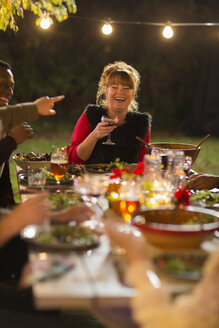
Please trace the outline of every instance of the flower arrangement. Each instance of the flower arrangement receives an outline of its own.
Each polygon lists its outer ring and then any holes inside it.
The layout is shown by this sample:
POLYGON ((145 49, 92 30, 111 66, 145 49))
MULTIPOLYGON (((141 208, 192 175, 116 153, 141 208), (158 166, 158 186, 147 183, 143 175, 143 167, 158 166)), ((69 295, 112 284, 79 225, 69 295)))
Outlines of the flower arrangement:
POLYGON ((191 194, 190 190, 184 187, 180 187, 182 188, 178 188, 174 194, 175 202, 176 200, 176 205, 178 208, 182 208, 191 204, 190 201, 191 194))
POLYGON ((144 172, 144 163, 142 162, 138 162, 137 164, 137 168, 133 169, 128 168, 123 165, 125 164, 118 163, 115 168, 114 168, 110 171, 114 174, 112 175, 111 175, 110 179, 123 178, 134 178, 139 175, 142 175, 144 172))

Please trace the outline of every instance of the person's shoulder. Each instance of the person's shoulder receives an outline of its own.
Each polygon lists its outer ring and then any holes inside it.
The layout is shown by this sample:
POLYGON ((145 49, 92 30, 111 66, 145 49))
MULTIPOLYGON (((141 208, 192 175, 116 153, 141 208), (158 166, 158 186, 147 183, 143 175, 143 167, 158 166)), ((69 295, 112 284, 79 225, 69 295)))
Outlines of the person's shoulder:
POLYGON ((86 112, 94 112, 92 113, 96 112, 100 113, 98 112, 103 112, 104 110, 105 109, 101 106, 94 104, 88 104, 86 107, 86 112))
POLYGON ((146 112, 133 111, 129 111, 127 114, 127 116, 131 119, 135 119, 139 121, 140 122, 144 122, 151 123, 152 118, 151 114, 150 114, 146 112))
POLYGON ((86 115, 88 119, 89 120, 91 121, 96 120, 94 121, 98 120, 99 121, 101 116, 106 114, 106 112, 104 108, 98 105, 93 104, 89 104, 86 108, 85 113, 86 111, 86 115))

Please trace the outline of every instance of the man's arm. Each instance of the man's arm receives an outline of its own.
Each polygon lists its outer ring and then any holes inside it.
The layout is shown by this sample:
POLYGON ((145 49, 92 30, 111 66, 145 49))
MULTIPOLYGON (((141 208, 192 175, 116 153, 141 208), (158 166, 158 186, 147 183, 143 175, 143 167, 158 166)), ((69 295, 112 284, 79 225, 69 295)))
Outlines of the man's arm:
POLYGON ((63 100, 65 96, 58 96, 56 97, 43 97, 36 100, 36 102, 19 104, 14 106, 5 106, 0 108, 0 119, 2 122, 3 132, 7 132, 11 130, 14 126, 24 121, 34 121, 38 119, 39 115, 46 116, 55 115, 55 110, 53 109, 54 103, 63 100))
POLYGON ((23 103, 25 104, 20 104, 13 106, 5 106, 0 108, 0 118, 2 121, 3 130, 4 132, 8 132, 16 125, 24 121, 34 121, 38 119, 39 115, 37 110, 37 106, 33 103, 23 103))

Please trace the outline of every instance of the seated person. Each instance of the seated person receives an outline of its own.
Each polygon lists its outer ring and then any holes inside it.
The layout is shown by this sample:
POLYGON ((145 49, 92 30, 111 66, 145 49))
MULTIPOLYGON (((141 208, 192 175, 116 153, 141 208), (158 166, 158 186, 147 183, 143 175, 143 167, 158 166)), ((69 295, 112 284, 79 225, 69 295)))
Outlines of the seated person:
POLYGON ((150 143, 151 121, 151 116, 147 113, 138 112, 138 104, 136 99, 140 81, 140 75, 132 66, 128 65, 124 62, 114 62, 113 64, 109 64, 105 67, 100 79, 96 100, 96 105, 88 105, 78 121, 74 129, 71 141, 71 145, 68 153, 69 163, 87 164, 100 163, 108 163, 114 161, 118 158, 129 163, 135 163, 142 160, 145 153, 145 146, 136 139, 136 135, 143 139, 146 143, 150 143), (109 126, 107 122, 101 122, 102 116, 106 116, 116 121, 119 124, 109 126), (111 133, 111 138, 114 144, 110 145, 103 144, 107 139, 108 133, 111 133))
POLYGON ((5 207, 9 204, 14 204, 13 197, 10 196, 11 190, 8 165, 6 163, 9 157, 11 152, 15 149, 17 144, 32 136, 32 129, 27 123, 21 123, 25 120, 33 121, 38 119, 39 115, 46 116, 55 115, 56 113, 53 107, 55 102, 61 101, 65 96, 59 96, 51 98, 47 97, 42 97, 38 99, 32 103, 26 103, 20 104, 13 106, 8 106, 8 99, 6 102, 6 97, 3 97, 3 102, 0 96, 0 154, 0 176, 4 181, 0 187, 0 197, 5 198, 0 204, 0 206, 5 206, 5 207), (4 188, 7 183, 7 192, 4 188), (6 192, 9 196, 8 200, 6 196, 6 192), (9 136, 4 137, 6 132, 9 136))
MULTIPOLYGON (((52 108, 55 101, 63 100, 63 97, 50 98, 46 97, 36 100, 34 104, 30 103, 13 106, 8 106, 10 100, 13 95, 14 85, 14 77, 9 64, 0 60, 0 122, 1 120, 0 132, 0 208, 5 207, 11 207, 15 205, 10 177, 9 166, 9 158, 11 154, 16 148, 18 144, 22 143, 33 135, 33 131, 30 125, 22 121, 27 120, 36 120, 39 115, 52 115, 56 113, 52 108)), ((5 264, 1 266, 0 275, 0 281, 6 283, 16 283, 17 279, 19 278, 21 269, 27 258, 27 252, 26 245, 20 238, 18 234, 0 249, 0 262, 5 264)))
MULTIPOLYGON (((12 188, 10 180, 9 163, 9 159, 12 152, 16 149, 17 145, 22 143, 33 136, 33 131, 30 125, 26 122, 22 122, 21 124, 14 126, 8 134, 0 140, 0 158, 1 172, 0 181, 0 207, 9 207, 15 205, 12 188)), ((0 60, 0 107, 7 106, 13 96, 15 83, 13 74, 11 68, 9 64, 5 62, 0 60)))
POLYGON ((149 251, 149 246, 143 237, 140 231, 129 225, 108 222, 106 225, 106 230, 111 240, 111 242, 125 249, 129 265, 128 266, 127 277, 128 283, 137 289, 136 297, 133 298, 131 304, 134 317, 140 328, 189 328, 193 327, 202 328, 215 328, 219 327, 219 289, 217 288, 219 285, 219 248, 209 256, 204 268, 204 276, 201 282, 196 285, 190 294, 180 295, 172 300, 169 290, 167 290, 153 271, 152 265, 146 257, 146 252, 149 251))
POLYGON ((207 174, 194 174, 190 176, 188 181, 187 183, 187 187, 191 189, 208 189, 219 188, 219 176, 215 175, 207 174))

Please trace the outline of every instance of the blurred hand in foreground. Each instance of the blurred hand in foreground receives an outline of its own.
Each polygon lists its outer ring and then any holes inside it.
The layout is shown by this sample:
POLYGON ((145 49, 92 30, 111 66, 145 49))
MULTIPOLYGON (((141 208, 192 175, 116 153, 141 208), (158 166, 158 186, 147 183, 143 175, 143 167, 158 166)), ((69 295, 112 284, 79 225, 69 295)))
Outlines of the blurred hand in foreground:
POLYGON ((43 222, 48 216, 48 211, 50 207, 48 202, 46 200, 48 197, 47 193, 41 193, 16 206, 14 210, 0 221, 0 246, 7 242, 11 238, 19 233, 25 226, 33 224, 37 224, 43 222))
POLYGON ((21 221, 24 228, 26 225, 42 223, 48 216, 48 211, 50 208, 49 202, 47 201, 48 195, 47 193, 42 193, 35 195, 24 202, 15 207, 11 215, 13 215, 17 221, 21 221))
POLYGON ((78 223, 85 221, 90 220, 95 213, 91 208, 84 204, 77 204, 79 205, 74 205, 65 209, 60 212, 55 213, 50 212, 50 214, 49 215, 52 220, 60 222, 65 222, 73 220, 77 222, 78 223))
POLYGON ((219 176, 207 174, 193 174, 195 175, 191 175, 187 183, 187 187, 191 189, 210 189, 214 188, 219 187, 219 176))
POLYGON ((43 116, 55 115, 56 113, 54 109, 53 110, 54 103, 58 102, 64 99, 65 96, 63 94, 62 96, 50 97, 43 97, 39 98, 34 102, 37 107, 38 113, 43 116))
POLYGON ((109 238, 112 244, 115 245, 119 246, 125 249, 126 251, 126 255, 128 262, 132 262, 144 259, 144 249, 146 242, 146 240, 138 229, 128 224, 119 223, 111 222, 107 221, 109 222, 105 222, 105 231, 109 238))

